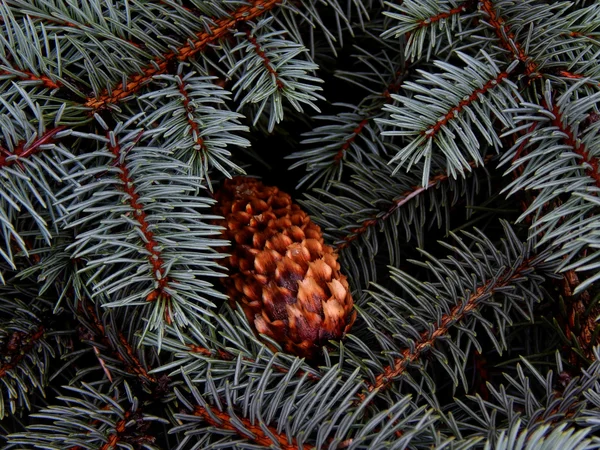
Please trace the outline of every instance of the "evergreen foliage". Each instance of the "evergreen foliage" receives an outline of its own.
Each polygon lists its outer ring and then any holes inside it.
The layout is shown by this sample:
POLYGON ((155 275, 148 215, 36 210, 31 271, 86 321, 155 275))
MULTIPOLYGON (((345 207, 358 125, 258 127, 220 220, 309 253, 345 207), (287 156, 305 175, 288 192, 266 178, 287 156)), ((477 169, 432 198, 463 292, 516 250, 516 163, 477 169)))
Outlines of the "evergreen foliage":
POLYGON ((600 3, 587 0, 547 0, 2 0, 0 8, 0 443, 6 449, 180 449, 236 448, 329 449, 600 449, 600 219, 600 3), (212 207, 221 180, 240 174, 262 175, 266 185, 280 184, 307 210, 340 256, 341 269, 348 277, 359 317, 343 341, 331 341, 317 359, 307 361, 275 350, 279 344, 254 335, 242 311, 228 303, 218 280, 227 275, 219 262, 228 252, 212 207))

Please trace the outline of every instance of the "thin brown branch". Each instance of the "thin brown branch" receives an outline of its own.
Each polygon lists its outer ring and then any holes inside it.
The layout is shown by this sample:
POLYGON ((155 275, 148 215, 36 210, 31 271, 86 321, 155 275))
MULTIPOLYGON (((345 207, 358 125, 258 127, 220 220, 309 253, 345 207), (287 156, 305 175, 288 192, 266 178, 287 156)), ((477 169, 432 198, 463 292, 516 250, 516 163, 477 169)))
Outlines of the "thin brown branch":
POLYGON ((131 411, 126 411, 123 419, 119 420, 115 425, 115 433, 108 436, 107 442, 100 447, 100 450, 112 450, 116 449, 119 441, 120 435, 124 433, 126 429, 126 426, 132 414, 131 411))
POLYGON ((461 13, 466 12, 474 6, 476 2, 472 0, 466 0, 465 2, 458 6, 447 11, 442 12, 419 22, 419 27, 424 28, 430 26, 435 23, 461 13))
POLYGON ((0 76, 10 75, 11 76, 15 76, 23 80, 32 81, 37 81, 41 83, 44 87, 51 89, 57 89, 62 87, 62 83, 54 81, 46 75, 38 76, 29 71, 18 69, 11 70, 0 70, 0 76))
MULTIPOLYGON (((393 213, 413 199, 424 193, 429 189, 446 181, 451 177, 448 173, 441 173, 431 178, 426 186, 414 186, 400 195, 391 205, 385 213, 381 215, 375 216, 362 222, 360 226, 350 229, 350 235, 344 238, 343 242, 337 245, 336 250, 339 251, 350 246, 351 243, 356 240, 370 228, 390 218, 393 213)), ((484 158, 484 164, 487 164, 495 155, 489 155, 484 158)), ((469 163, 470 168, 475 168, 477 164, 474 160, 469 163)))
POLYGON ((156 59, 142 70, 142 73, 131 76, 125 86, 113 88, 110 92, 106 90, 99 97, 89 98, 84 105, 95 111, 105 107, 109 104, 119 102, 136 92, 153 77, 167 72, 170 63, 177 60, 184 61, 189 59, 198 53, 204 51, 207 46, 227 36, 238 23, 249 21, 261 16, 281 3, 283 0, 252 0, 250 5, 241 6, 228 17, 213 20, 215 24, 207 31, 197 32, 196 38, 174 51, 169 52, 156 59))
POLYGON ((94 328, 93 335, 89 337, 93 342, 95 336, 100 336, 100 341, 105 347, 113 350, 112 356, 122 363, 125 371, 140 378, 141 383, 157 383, 156 378, 149 374, 141 363, 132 346, 124 335, 119 329, 117 332, 117 337, 120 347, 117 347, 111 340, 107 334, 104 326, 98 316, 92 304, 84 300, 79 304, 81 309, 83 301, 85 304, 85 309, 91 322, 88 324, 94 328), (121 351, 123 351, 127 357, 125 357, 121 351))
MULTIPOLYGON (((150 224, 147 220, 147 215, 144 210, 144 206, 140 201, 140 196, 136 191, 136 187, 134 181, 130 176, 129 169, 125 161, 120 159, 121 145, 116 137, 113 145, 108 132, 106 137, 109 138, 108 148, 115 157, 113 164, 120 170, 119 178, 122 183, 121 187, 128 197, 127 201, 132 209, 134 220, 138 222, 141 231, 144 237, 144 247, 148 253, 147 258, 152 268, 151 272, 156 281, 157 286, 145 299, 151 303, 159 298, 170 299, 170 295, 166 290, 170 284, 170 278, 166 275, 166 271, 161 254, 159 243, 155 240, 154 235, 150 228, 150 224)), ((167 323, 171 324, 171 319, 167 308, 165 308, 165 319, 167 323)))
POLYGON ((365 118, 354 128, 352 136, 344 141, 334 158, 334 164, 339 165, 344 155, 356 138, 362 131, 364 127, 368 124, 370 118, 365 118))
POLYGON ((190 127, 190 133, 201 151, 207 151, 206 146, 204 141, 201 135, 198 123, 194 120, 193 115, 195 111, 194 107, 190 104, 191 100, 187 92, 186 85, 180 78, 179 92, 180 92, 182 96, 183 105, 185 110, 188 123, 190 127))
POLYGON ((452 107, 448 112, 433 125, 422 131, 421 134, 431 140, 438 132, 444 126, 466 107, 478 100, 480 95, 484 94, 499 84, 503 79, 508 78, 509 74, 506 72, 501 72, 493 79, 488 81, 480 88, 474 90, 467 98, 460 101, 457 106, 452 107))
POLYGON ((7 373, 15 369, 18 365, 28 354, 32 350, 36 343, 42 339, 46 331, 43 325, 39 325, 36 329, 28 333, 25 333, 17 331, 13 332, 0 354, 2 358, 3 362, 0 366, 0 379, 7 375, 7 373))
MULTIPOLYGON (((383 373, 377 376, 374 383, 367 384, 367 392, 369 393, 375 390, 383 390, 389 387, 393 381, 404 373, 409 365, 419 360, 424 352, 435 345, 437 339, 446 335, 452 327, 476 311, 481 305, 481 299, 485 298, 499 289, 508 286, 514 281, 525 276, 525 272, 532 269, 531 260, 524 260, 518 268, 505 270, 503 274, 497 278, 488 281, 477 289, 464 303, 456 304, 449 313, 443 315, 432 331, 427 330, 421 333, 420 338, 415 343, 412 350, 407 348, 401 352, 402 356, 395 359, 394 363, 384 369, 383 373)), ((362 402, 366 396, 360 393, 359 397, 362 402)))
POLYGON ((281 91, 284 87, 284 83, 280 78, 278 73, 271 63, 271 61, 262 48, 258 42, 255 36, 252 35, 250 29, 246 29, 245 32, 246 37, 251 44, 254 48, 255 53, 260 57, 266 70, 274 77, 277 88, 281 91))
POLYGON ((586 174, 594 180, 596 187, 600 187, 600 163, 599 159, 591 154, 590 150, 586 149, 582 142, 576 137, 574 132, 571 127, 566 124, 563 120, 564 116, 561 112, 559 106, 555 104, 548 105, 544 99, 541 104, 549 111, 553 113, 554 117, 551 121, 552 125, 558 128, 561 132, 565 134, 564 142, 571 147, 576 154, 582 157, 585 162, 590 165, 590 168, 586 169, 586 174))
POLYGON ((209 411, 201 405, 195 406, 194 415, 203 418, 203 420, 212 426, 224 430, 233 431, 237 433, 242 437, 249 440, 254 443, 268 447, 274 446, 283 450, 311 450, 313 447, 307 444, 300 447, 294 438, 290 439, 283 433, 278 432, 277 428, 263 424, 262 425, 255 425, 248 419, 244 417, 239 417, 236 419, 242 423, 245 431, 243 431, 234 426, 232 419, 228 413, 215 410, 209 411), (265 427, 269 430, 268 435, 264 430, 265 427), (274 442, 271 436, 275 438, 274 442))
POLYGON ((64 126, 59 126, 45 132, 44 134, 29 145, 30 146, 25 147, 26 142, 20 142, 12 153, 3 147, 0 146, 0 167, 7 167, 19 162, 19 158, 26 158, 42 151, 42 146, 54 143, 56 139, 55 135, 67 128, 64 126), (7 161, 7 159, 14 156, 18 157, 7 161))
POLYGON ((524 49, 522 44, 515 40, 515 36, 504 19, 495 8, 492 0, 482 0, 480 3, 480 9, 488 16, 487 21, 494 30, 502 46, 503 47, 514 55, 514 58, 522 62, 525 66, 525 74, 529 76, 537 72, 538 66, 527 54, 524 49))

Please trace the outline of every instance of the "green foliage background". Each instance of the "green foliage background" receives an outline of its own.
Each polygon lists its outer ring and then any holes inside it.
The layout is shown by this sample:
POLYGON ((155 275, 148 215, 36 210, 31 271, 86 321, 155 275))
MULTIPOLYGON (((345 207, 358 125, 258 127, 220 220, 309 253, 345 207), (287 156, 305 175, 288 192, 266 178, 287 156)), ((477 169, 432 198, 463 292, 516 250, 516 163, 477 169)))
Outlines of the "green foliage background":
POLYGON ((0 444, 9 449, 205 449, 209 448, 394 449, 410 448, 583 449, 600 447, 600 355, 599 344, 600 208, 600 4, 596 1, 476 0, 3 0, 0 4, 0 358, 0 444), (290 192, 322 228, 326 241, 336 248, 351 285, 359 318, 342 342, 331 342, 316 361, 306 361, 268 349, 219 289, 224 243, 210 206, 221 179, 246 173, 290 192))

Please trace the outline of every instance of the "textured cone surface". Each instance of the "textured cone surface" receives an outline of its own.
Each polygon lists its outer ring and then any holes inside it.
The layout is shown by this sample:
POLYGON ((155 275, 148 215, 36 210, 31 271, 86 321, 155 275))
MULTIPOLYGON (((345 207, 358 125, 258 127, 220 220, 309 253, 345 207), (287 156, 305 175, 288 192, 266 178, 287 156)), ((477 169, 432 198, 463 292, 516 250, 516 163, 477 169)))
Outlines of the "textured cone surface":
POLYGON ((356 314, 353 310, 353 302, 346 277, 340 273, 340 267, 333 249, 324 243, 320 227, 312 222, 307 214, 291 201, 291 197, 277 188, 265 186, 259 181, 244 176, 225 181, 223 188, 216 195, 217 200, 216 211, 226 219, 219 223, 225 227, 223 237, 231 241, 230 257, 226 261, 230 276, 223 279, 230 299, 242 307, 247 318, 257 332, 268 336, 280 344, 286 352, 309 358, 329 339, 340 339, 353 323, 356 314))

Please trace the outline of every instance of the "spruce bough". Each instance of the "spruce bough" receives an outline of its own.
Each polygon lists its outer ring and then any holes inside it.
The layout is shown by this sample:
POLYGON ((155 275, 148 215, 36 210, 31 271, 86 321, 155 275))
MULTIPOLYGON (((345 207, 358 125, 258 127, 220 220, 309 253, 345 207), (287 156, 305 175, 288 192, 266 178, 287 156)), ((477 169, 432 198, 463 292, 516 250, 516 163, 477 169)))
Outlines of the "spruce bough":
POLYGON ((235 0, 4 0, 0 5, 0 275, 0 443, 8 449, 182 449, 231 448, 334 449, 539 449, 600 448, 599 290, 600 270, 600 119, 600 6, 596 1, 422 0, 235 0), (214 197, 224 179, 246 174, 263 176, 266 185, 281 184, 321 228, 347 279, 358 316, 345 339, 325 342, 315 358, 307 361, 282 351, 282 341, 256 334, 241 308, 232 307, 218 280, 228 275, 221 262, 229 255, 214 197))

